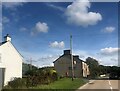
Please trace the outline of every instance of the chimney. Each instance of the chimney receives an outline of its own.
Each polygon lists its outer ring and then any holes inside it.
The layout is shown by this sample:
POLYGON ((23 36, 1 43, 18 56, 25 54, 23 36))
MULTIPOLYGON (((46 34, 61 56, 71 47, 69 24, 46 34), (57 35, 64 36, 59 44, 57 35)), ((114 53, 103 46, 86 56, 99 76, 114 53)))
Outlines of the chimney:
POLYGON ((70 55, 71 54, 70 50, 64 50, 64 55, 70 55))
POLYGON ((4 41, 6 42, 11 41, 11 38, 8 33, 5 37, 4 35, 4 41))
POLYGON ((79 55, 75 55, 72 57, 76 58, 79 58, 79 55))

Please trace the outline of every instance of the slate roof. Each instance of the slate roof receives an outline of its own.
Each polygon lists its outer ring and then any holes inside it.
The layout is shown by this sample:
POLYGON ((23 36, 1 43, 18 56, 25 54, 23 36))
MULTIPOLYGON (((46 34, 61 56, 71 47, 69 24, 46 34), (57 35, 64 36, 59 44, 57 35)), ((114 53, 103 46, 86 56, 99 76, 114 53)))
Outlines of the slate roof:
MULTIPOLYGON (((73 56, 73 60, 78 59, 75 61, 79 61, 80 63, 80 61, 85 62, 79 58, 79 55, 72 55, 73 56)), ((70 57, 69 57, 71 54, 69 54, 65 55, 67 54, 64 54, 61 56, 52 63, 54 63, 59 59, 62 57, 67 57, 71 59, 70 57), (69 55, 68 57, 67 55, 68 55, 69 55)), ((67 49, 67 51, 68 51, 68 50, 67 49)))

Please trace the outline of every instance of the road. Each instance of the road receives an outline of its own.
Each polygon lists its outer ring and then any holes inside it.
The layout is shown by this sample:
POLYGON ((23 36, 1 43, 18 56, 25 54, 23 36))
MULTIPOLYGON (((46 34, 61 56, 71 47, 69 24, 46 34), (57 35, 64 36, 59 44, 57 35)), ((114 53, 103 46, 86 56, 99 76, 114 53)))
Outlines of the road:
MULTIPOLYGON (((120 90, 118 90, 120 85, 120 82, 118 82, 118 80, 91 80, 89 81, 90 82, 82 86, 82 87, 79 88, 79 90, 76 91, 84 91, 87 90, 87 91, 90 91, 91 90, 91 91, 120 91, 120 90)), ((120 80, 119 80, 120 81, 120 80)))

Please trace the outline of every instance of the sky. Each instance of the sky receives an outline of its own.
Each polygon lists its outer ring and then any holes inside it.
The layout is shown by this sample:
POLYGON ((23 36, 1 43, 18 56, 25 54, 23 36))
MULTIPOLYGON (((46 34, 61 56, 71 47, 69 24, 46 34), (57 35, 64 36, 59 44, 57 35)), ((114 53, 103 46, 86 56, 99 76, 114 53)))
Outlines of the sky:
POLYGON ((70 35, 72 35, 72 46, 73 54, 75 55, 79 55, 81 60, 82 59, 84 60, 88 57, 92 57, 98 60, 99 63, 103 65, 118 65, 118 49, 119 51, 118 44, 118 6, 117 2, 90 2, 87 0, 84 3, 83 0, 77 0, 73 2, 16 2, 12 2, 2 3, 2 37, 3 37, 7 34, 11 35, 13 45, 14 45, 24 58, 24 62, 28 62, 28 64, 30 60, 33 60, 33 64, 39 67, 48 66, 52 66, 54 61, 60 56, 63 54, 63 50, 70 49, 70 35))

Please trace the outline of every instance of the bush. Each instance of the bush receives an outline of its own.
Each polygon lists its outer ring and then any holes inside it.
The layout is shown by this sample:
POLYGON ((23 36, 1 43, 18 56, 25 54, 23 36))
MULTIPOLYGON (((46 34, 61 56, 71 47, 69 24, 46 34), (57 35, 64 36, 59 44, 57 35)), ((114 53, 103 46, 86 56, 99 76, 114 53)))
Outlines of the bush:
POLYGON ((52 81, 54 81, 58 80, 58 76, 56 72, 55 71, 52 75, 52 81))
POLYGON ((26 80, 21 78, 14 78, 14 80, 9 82, 8 81, 8 86, 12 88, 22 88, 26 86, 26 80))
POLYGON ((30 70, 27 71, 25 75, 27 75, 23 77, 25 78, 16 78, 12 81, 9 82, 7 86, 9 88, 24 88, 22 87, 27 88, 39 85, 46 84, 50 84, 50 83, 55 81, 58 80, 58 76, 56 72, 56 71, 50 69, 44 68, 44 69, 30 70))

